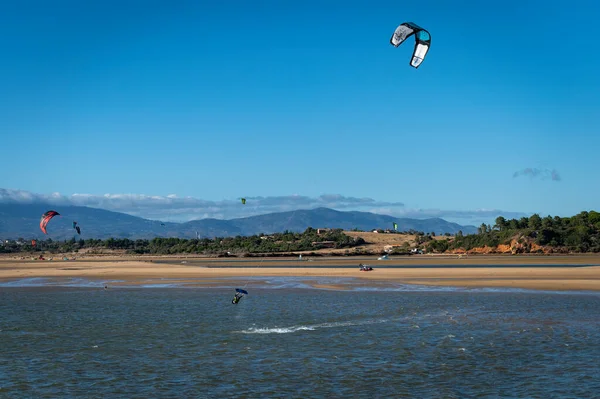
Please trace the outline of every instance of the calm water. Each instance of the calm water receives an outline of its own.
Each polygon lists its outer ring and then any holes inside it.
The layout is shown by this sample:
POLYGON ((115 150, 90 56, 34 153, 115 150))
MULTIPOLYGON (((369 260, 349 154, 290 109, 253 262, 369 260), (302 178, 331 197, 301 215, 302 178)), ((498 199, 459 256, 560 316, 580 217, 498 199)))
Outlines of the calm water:
POLYGON ((65 397, 88 398, 239 398, 369 398, 388 397, 455 398, 507 397, 518 398, 600 398, 600 295, 588 293, 560 293, 396 287, 359 287, 352 291, 329 291, 304 288, 298 281, 281 279, 262 286, 248 287, 250 294, 237 305, 230 304, 233 288, 112 288, 106 291, 92 287, 30 287, 0 286, 0 398, 44 398, 65 397))

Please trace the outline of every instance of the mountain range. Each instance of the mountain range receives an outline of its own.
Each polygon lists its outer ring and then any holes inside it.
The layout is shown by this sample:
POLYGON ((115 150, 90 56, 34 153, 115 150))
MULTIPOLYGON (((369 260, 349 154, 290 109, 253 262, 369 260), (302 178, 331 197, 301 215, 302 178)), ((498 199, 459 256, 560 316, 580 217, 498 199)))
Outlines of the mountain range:
POLYGON ((173 237, 186 238, 205 237, 247 236, 262 233, 267 234, 286 231, 303 232, 307 227, 320 228, 341 228, 346 230, 357 229, 367 231, 375 229, 391 229, 395 221, 398 231, 417 231, 454 234, 460 230, 466 234, 477 232, 476 226, 463 226, 438 218, 421 219, 401 218, 367 212, 351 211, 339 211, 327 208, 321 208, 272 213, 228 220, 223 220, 210 218, 179 223, 150 220, 122 213, 94 208, 78 206, 65 206, 59 208, 45 204, 9 204, 0 204, 0 239, 7 239, 38 239, 49 238, 56 240, 87 238, 103 239, 110 238, 149 239, 156 237, 173 237), (49 209, 55 210, 62 215, 54 217, 48 224, 47 229, 48 235, 44 235, 39 228, 40 216, 49 209), (71 225, 75 220, 82 229, 79 237, 71 225))

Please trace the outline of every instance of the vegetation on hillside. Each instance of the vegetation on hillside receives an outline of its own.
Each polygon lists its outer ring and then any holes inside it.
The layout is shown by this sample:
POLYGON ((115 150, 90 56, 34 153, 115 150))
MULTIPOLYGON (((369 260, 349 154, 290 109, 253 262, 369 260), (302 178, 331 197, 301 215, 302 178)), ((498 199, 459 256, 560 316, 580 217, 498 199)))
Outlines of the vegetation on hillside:
MULTIPOLYGON (((347 254, 370 254, 370 252, 357 247, 367 244, 361 236, 350 237, 340 229, 318 230, 310 227, 300 234, 288 231, 267 235, 240 236, 209 239, 154 238, 150 240, 140 239, 136 240, 111 238, 104 240, 95 239, 55 241, 48 239, 44 241, 38 240, 35 246, 30 242, 22 239, 0 243, 0 253, 64 253, 83 252, 90 253, 114 250, 130 254, 166 255, 173 254, 193 254, 215 256, 258 256, 258 254, 286 254, 303 251, 314 251, 325 248, 334 249, 348 249, 347 254)), ((434 233, 409 231, 414 238, 388 250, 392 254, 408 254, 411 250, 422 249, 431 253, 460 252, 464 251, 482 253, 535 253, 600 252, 600 213, 593 211, 580 213, 572 217, 541 217, 536 214, 529 217, 508 220, 503 217, 497 217, 494 226, 482 224, 476 234, 463 235, 460 231, 454 236, 435 237, 434 233)), ((380 230, 382 234, 398 232, 380 230)))
POLYGON ((426 244, 428 250, 434 252, 442 252, 460 250, 468 251, 473 249, 486 247, 491 248, 507 247, 514 253, 575 252, 579 253, 588 252, 600 252, 600 213, 594 211, 584 212, 571 217, 540 217, 537 213, 531 216, 508 220, 503 217, 496 218, 494 226, 482 224, 477 234, 465 235, 460 233, 449 239, 430 241, 426 244))
POLYGON ((43 241, 37 241, 34 247, 31 242, 21 239, 0 245, 0 253, 36 252, 61 253, 78 252, 85 249, 93 250, 98 249, 125 250, 126 253, 137 254, 154 254, 158 255, 177 254, 240 255, 258 253, 269 253, 317 250, 324 247, 339 249, 356 247, 365 243, 361 237, 353 238, 343 233, 343 229, 335 229, 320 231, 310 227, 302 233, 286 232, 267 235, 242 236, 208 239, 155 238, 151 240, 143 240, 117 239, 111 238, 104 240, 97 239, 54 241, 50 239, 43 241))

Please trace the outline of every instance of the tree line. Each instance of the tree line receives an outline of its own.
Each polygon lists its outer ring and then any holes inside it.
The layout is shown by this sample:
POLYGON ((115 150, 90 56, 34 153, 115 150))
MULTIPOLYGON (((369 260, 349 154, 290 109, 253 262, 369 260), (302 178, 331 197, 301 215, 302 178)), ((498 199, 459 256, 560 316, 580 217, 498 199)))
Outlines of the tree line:
POLYGON ((494 226, 482 224, 476 234, 464 235, 459 231, 452 239, 429 241, 426 246, 430 251, 437 252, 460 249, 469 250, 480 247, 496 247, 500 245, 509 245, 515 239, 519 245, 519 252, 537 252, 532 247, 532 243, 542 246, 550 247, 559 252, 576 252, 580 253, 591 252, 600 253, 600 213, 593 211, 585 211, 571 217, 548 216, 544 217, 536 214, 518 219, 506 219, 501 216, 496 218, 494 226))
MULTIPOLYGON (((251 256, 262 253, 287 253, 301 251, 310 251, 326 247, 334 249, 354 248, 366 244, 362 237, 354 238, 344 234, 342 229, 318 230, 310 227, 301 233, 286 231, 269 235, 261 234, 250 236, 225 237, 194 239, 169 238, 137 239, 72 239, 63 241, 37 240, 34 247, 31 241, 21 239, 0 243, 0 253, 71 253, 87 249, 92 251, 106 249, 123 251, 130 254, 153 254, 157 255, 178 254, 201 254, 215 256, 251 256)), ((494 225, 484 224, 480 225, 477 233, 465 235, 460 231, 453 236, 446 234, 442 237, 435 237, 435 233, 428 233, 411 231, 415 236, 414 248, 424 249, 428 252, 441 253, 460 249, 468 251, 476 248, 509 245, 516 240, 518 245, 518 252, 534 252, 538 251, 532 244, 551 248, 556 252, 600 252, 600 213, 593 211, 585 211, 571 217, 548 216, 542 217, 537 214, 517 219, 496 218, 494 225)), ((407 254, 413 246, 407 244, 403 247, 393 249, 393 254, 407 254)))
POLYGON ((50 239, 33 242, 21 239, 0 245, 0 253, 38 252, 59 253, 79 252, 84 249, 100 249, 123 250, 127 253, 134 254, 154 254, 158 255, 177 254, 200 254, 225 256, 229 255, 305 251, 319 249, 325 246, 336 249, 356 247, 366 242, 361 238, 353 238, 343 233, 343 229, 332 229, 320 232, 310 227, 303 232, 299 233, 287 231, 268 235, 262 234, 250 236, 223 237, 195 239, 167 238, 140 239, 134 240, 125 238, 89 239, 54 241, 50 239))

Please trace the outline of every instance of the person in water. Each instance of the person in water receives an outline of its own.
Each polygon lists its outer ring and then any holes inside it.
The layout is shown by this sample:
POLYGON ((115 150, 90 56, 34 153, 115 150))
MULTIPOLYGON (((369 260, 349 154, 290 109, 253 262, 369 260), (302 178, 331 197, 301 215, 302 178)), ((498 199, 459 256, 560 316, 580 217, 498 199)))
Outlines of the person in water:
POLYGON ((236 293, 232 301, 232 304, 237 304, 240 300, 242 296, 238 293, 236 293))

